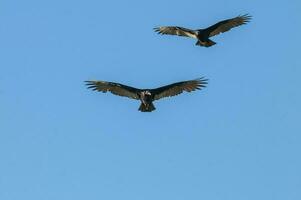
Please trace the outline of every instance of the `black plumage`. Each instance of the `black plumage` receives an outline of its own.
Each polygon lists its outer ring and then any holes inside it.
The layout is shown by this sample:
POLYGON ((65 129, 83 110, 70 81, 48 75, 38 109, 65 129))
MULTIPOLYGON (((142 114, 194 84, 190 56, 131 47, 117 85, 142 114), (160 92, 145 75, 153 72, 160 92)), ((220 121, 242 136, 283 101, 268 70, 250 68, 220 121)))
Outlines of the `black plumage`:
POLYGON ((196 45, 207 47, 209 47, 216 44, 215 42, 209 39, 209 38, 224 32, 228 31, 233 28, 241 25, 245 24, 251 20, 251 16, 247 14, 243 15, 241 15, 234 18, 229 19, 221 21, 207 28, 203 29, 198 29, 194 30, 176 26, 167 26, 157 27, 153 29, 160 34, 176 35, 181 36, 189 37, 197 39, 197 41, 196 45))
POLYGON ((140 89, 128 86, 118 83, 102 81, 86 81, 86 84, 90 90, 91 89, 95 91, 104 92, 110 92, 116 95, 127 97, 133 99, 140 100, 141 102, 139 109, 142 112, 150 112, 156 109, 155 108, 152 101, 158 100, 165 97, 171 97, 180 94, 185 91, 190 92, 201 89, 206 86, 208 80, 203 78, 198 79, 192 80, 179 82, 153 89, 140 89))

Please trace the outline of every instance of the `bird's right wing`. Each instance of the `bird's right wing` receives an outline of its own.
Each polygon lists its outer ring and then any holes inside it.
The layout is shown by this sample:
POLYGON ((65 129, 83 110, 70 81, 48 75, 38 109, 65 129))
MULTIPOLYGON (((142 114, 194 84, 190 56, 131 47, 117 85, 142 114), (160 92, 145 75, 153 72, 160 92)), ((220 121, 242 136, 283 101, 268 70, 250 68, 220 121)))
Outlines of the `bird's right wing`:
POLYGON ((150 92, 154 95, 154 100, 157 100, 165 97, 169 97, 177 95, 182 93, 183 91, 190 92, 197 90, 199 90, 206 86, 208 80, 203 78, 199 78, 194 80, 186 81, 179 82, 168 85, 154 89, 150 92))
POLYGON ((158 34, 164 34, 173 35, 184 36, 193 38, 197 38, 197 32, 193 30, 181 27, 175 26, 164 26, 162 27, 158 27, 154 28, 155 32, 158 32, 158 34))
POLYGON ((134 99, 139 99, 139 98, 138 94, 140 90, 136 88, 132 87, 117 83, 112 82, 100 81, 85 81, 88 88, 93 90, 96 91, 107 93, 108 91, 116 95, 122 96, 134 99))
POLYGON ((243 15, 241 15, 234 18, 229 19, 221 21, 211 26, 206 29, 205 30, 209 32, 209 37, 211 37, 219 34, 228 31, 233 28, 247 23, 251 20, 251 16, 247 14, 243 15))

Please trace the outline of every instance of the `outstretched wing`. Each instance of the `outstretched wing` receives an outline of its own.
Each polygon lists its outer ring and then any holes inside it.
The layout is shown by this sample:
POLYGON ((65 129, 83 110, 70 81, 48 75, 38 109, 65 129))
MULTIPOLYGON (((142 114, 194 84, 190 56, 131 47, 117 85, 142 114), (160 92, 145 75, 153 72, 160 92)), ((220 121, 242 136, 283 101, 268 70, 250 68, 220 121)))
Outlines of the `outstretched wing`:
POLYGON ((85 81, 88 88, 93 90, 96 91, 107 93, 108 91, 116 95, 122 96, 134 99, 139 99, 139 98, 138 94, 140 90, 139 89, 128 86, 121 84, 112 82, 98 81, 85 81))
POLYGON ((173 35, 184 36, 193 38, 197 38, 197 32, 193 30, 181 27, 175 26, 164 26, 162 27, 158 27, 154 28, 155 32, 158 32, 158 34, 164 34, 173 35))
POLYGON ((230 30, 231 29, 238 26, 245 24, 251 20, 251 16, 247 14, 243 15, 241 15, 234 18, 221 21, 211 26, 204 30, 209 32, 209 37, 211 37, 230 30))
POLYGON ((197 90, 199 90, 206 86, 208 79, 200 78, 198 79, 174 83, 166 86, 161 87, 151 90, 151 93, 154 94, 154 100, 157 100, 165 97, 169 97, 177 95, 182 93, 183 91, 190 92, 197 90))

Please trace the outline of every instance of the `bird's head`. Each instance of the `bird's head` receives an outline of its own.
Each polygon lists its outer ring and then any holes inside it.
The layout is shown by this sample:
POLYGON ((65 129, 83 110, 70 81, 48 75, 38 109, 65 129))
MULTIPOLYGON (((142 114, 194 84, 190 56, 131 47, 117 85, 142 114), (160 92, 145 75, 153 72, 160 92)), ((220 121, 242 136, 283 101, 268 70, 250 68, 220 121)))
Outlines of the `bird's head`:
POLYGON ((143 93, 146 95, 151 95, 150 91, 147 90, 143 93))

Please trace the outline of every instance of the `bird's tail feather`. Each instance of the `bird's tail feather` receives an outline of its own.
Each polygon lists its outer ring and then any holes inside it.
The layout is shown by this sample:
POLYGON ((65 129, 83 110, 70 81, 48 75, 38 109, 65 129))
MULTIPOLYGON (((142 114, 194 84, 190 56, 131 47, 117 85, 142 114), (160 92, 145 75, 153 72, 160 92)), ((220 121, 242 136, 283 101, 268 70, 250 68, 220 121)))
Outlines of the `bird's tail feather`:
POLYGON ((139 111, 144 112, 151 112, 156 109, 153 104, 154 103, 151 103, 146 105, 142 103, 141 104, 139 108, 139 111))
POLYGON ((212 46, 216 44, 215 42, 209 39, 205 41, 204 42, 199 40, 197 41, 196 45, 208 47, 212 46))

